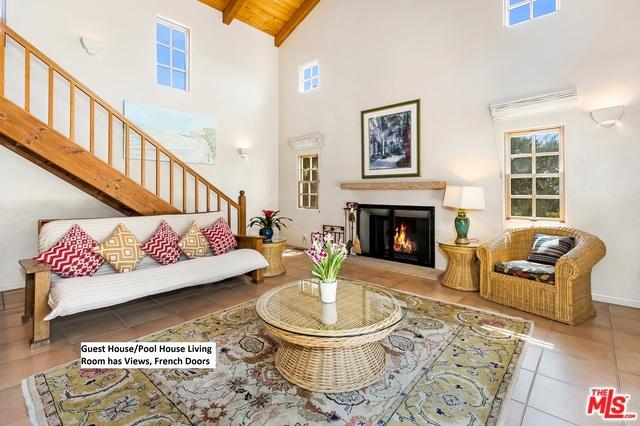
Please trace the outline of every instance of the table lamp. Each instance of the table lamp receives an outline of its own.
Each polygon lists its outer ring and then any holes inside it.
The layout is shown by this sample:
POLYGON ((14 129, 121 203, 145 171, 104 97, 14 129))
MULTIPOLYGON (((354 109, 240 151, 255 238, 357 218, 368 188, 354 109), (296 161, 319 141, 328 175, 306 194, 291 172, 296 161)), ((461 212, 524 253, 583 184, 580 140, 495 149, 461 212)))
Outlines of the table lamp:
POLYGON ((444 197, 443 206, 457 209, 457 216, 455 220, 455 226, 457 233, 456 244, 469 244, 470 242, 467 237, 470 225, 470 221, 466 213, 467 210, 483 210, 485 207, 483 187, 469 186, 447 186, 444 197))

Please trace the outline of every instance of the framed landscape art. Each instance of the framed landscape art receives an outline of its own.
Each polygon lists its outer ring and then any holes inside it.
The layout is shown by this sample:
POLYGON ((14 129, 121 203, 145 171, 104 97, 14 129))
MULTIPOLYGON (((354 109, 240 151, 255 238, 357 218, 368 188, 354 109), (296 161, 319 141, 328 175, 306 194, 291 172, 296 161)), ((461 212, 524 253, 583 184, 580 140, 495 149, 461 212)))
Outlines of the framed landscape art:
POLYGON ((407 102, 361 111, 362 147, 362 178, 411 177, 420 175, 420 164, 419 153, 420 147, 419 130, 420 100, 415 100, 407 102))

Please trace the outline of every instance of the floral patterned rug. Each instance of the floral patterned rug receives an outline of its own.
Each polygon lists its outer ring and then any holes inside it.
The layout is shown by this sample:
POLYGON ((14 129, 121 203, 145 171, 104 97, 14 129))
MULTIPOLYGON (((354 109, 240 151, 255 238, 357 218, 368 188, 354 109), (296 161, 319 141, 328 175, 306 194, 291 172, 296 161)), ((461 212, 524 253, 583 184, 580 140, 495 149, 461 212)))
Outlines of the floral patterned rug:
POLYGON ((282 378, 274 366, 274 356, 279 343, 263 328, 255 312, 255 302, 247 303, 169 328, 141 339, 145 341, 216 341, 218 350, 217 367, 213 369, 105 370, 79 370, 79 360, 30 377, 22 382, 32 423, 39 425, 210 425, 311 425, 315 424, 360 425, 410 424, 423 425, 491 425, 499 423, 503 402, 508 401, 509 389, 519 367, 519 359, 532 326, 529 321, 487 313, 466 307, 436 301, 408 293, 393 291, 394 295, 406 305, 407 315, 396 330, 382 341, 388 360, 387 372, 377 383, 358 391, 332 394, 314 393, 298 388, 282 378))

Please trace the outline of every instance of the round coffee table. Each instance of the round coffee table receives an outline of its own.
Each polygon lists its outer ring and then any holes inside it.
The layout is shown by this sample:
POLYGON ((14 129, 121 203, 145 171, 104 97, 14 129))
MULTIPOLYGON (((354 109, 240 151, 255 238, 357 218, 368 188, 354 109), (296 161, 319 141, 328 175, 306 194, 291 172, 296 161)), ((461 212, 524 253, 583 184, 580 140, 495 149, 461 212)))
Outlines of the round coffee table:
POLYGON ((290 382, 310 391, 333 393, 360 389, 376 382, 385 371, 387 355, 379 341, 391 333, 405 315, 400 303, 390 292, 373 285, 343 279, 338 281, 336 303, 324 304, 320 301, 319 284, 311 280, 299 280, 268 291, 257 301, 256 310, 269 332, 282 340, 277 352, 275 361, 277 370, 290 382))

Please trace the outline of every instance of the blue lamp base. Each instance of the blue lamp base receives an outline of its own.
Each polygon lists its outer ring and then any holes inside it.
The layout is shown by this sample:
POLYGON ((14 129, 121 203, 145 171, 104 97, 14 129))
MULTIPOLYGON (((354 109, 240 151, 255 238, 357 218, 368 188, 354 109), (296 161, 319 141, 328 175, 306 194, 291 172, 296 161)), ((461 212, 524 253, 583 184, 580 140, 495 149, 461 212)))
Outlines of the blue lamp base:
POLYGON ((457 217, 455 219, 455 226, 457 233, 457 237, 455 241, 456 244, 465 245, 470 243, 469 239, 467 238, 470 225, 470 221, 467 215, 465 210, 459 208, 457 217))

